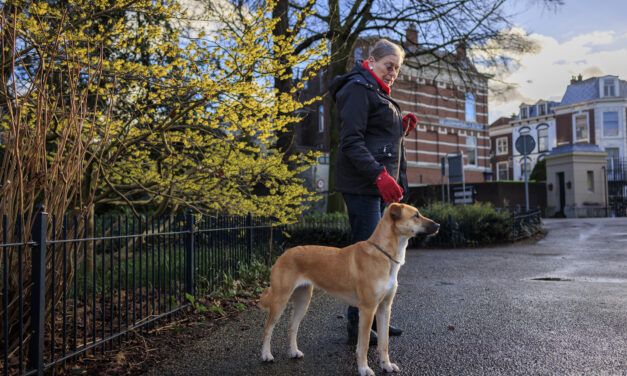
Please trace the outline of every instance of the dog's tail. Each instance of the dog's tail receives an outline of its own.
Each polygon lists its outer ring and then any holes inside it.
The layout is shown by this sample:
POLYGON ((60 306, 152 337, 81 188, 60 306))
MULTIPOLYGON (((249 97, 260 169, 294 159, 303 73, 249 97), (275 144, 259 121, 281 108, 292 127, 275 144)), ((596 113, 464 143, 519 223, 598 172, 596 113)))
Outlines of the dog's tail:
POLYGON ((265 310, 269 310, 270 306, 271 287, 267 287, 263 292, 260 298, 259 303, 259 307, 265 310))

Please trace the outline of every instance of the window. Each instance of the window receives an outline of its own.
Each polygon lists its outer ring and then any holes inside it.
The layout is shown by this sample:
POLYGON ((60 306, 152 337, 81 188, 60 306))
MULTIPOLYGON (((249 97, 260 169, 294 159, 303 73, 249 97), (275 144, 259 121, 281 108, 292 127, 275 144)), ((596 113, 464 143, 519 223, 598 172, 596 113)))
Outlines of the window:
POLYGON ((587 114, 581 114, 575 116, 575 137, 574 142, 583 142, 589 140, 588 131, 588 118, 587 114))
POLYGON ((619 180, 620 175, 622 175, 622 171, 620 168, 620 152, 619 148, 606 148, 605 150, 607 154, 607 166, 608 180, 614 181, 615 180, 619 180))
POLYGON ((506 137, 501 137, 496 139, 496 154, 499 155, 504 155, 508 154, 508 138, 506 137))
POLYGON ((521 119, 523 119, 527 118, 527 107, 522 107, 520 110, 520 115, 521 119))
POLYGON ((547 151, 549 150, 548 139, 548 128, 543 128, 545 129, 538 129, 538 151, 541 152, 547 151))
POLYGON ((318 131, 319 133, 323 133, 324 131, 324 109, 323 105, 321 105, 319 106, 318 115, 318 131))
POLYGON ((502 162, 498 162, 497 165, 497 180, 508 180, 509 178, 509 168, 507 160, 502 162))
POLYGON ((476 107, 475 98, 473 94, 471 93, 466 93, 465 100, 465 116, 466 121, 470 121, 475 122, 476 120, 476 107))
POLYGON ((477 146, 477 138, 473 136, 467 136, 466 139, 466 150, 467 164, 470 165, 477 165, 477 158, 476 154, 477 146))
POLYGON ((594 172, 592 171, 587 171, 587 187, 588 191, 593 192, 594 192, 594 172))
POLYGON ((520 172, 521 170, 520 180, 525 180, 525 175, 528 179, 531 172, 532 167, 533 167, 530 159, 526 157, 527 162, 525 167, 525 158, 521 158, 520 161, 520 172), (526 171, 525 169, 526 166, 526 171))
POLYGON ((604 79, 603 82, 603 96, 606 97, 610 96, 611 97, 615 96, 615 80, 613 79, 604 79))
POLYGON ((545 115, 546 115, 546 105, 544 104, 539 104, 538 107, 538 111, 540 116, 545 115))
POLYGON ((618 117, 618 112, 603 112, 603 136, 609 136, 607 137, 615 136, 619 136, 618 117))

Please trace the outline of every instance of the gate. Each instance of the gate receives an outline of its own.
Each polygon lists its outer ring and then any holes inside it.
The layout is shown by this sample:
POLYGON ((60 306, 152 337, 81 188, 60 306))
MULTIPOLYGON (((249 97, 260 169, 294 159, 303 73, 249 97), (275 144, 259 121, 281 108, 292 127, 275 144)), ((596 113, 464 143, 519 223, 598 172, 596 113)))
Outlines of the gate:
POLYGON ((607 168, 608 198, 608 202, 611 213, 611 215, 618 217, 623 217, 627 216, 627 159, 622 160, 618 159, 608 159, 607 168))

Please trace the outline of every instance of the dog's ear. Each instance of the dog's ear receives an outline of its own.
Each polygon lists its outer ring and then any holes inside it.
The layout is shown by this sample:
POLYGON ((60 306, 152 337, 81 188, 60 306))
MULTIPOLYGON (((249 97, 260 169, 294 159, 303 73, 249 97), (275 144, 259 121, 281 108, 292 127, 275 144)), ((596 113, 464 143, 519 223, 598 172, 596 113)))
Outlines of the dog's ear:
POLYGON ((393 203, 393 204, 390 205, 388 209, 390 212, 391 217, 395 220, 397 220, 401 218, 402 214, 402 205, 393 203))

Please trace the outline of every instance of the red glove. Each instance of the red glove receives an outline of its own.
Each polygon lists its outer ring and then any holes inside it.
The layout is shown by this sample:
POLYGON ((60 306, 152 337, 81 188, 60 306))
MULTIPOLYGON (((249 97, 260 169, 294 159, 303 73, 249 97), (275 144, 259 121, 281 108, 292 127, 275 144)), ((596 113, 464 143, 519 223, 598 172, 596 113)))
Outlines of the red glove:
POLYGON ((387 172, 386 168, 384 167, 381 173, 377 176, 376 181, 377 186, 380 192, 383 199, 386 203, 398 202, 401 198, 403 194, 403 190, 391 176, 387 172))
POLYGON ((408 135, 411 131, 415 129, 417 125, 417 118, 413 113, 409 113, 404 116, 402 120, 403 124, 403 128, 405 132, 405 135, 408 135))

